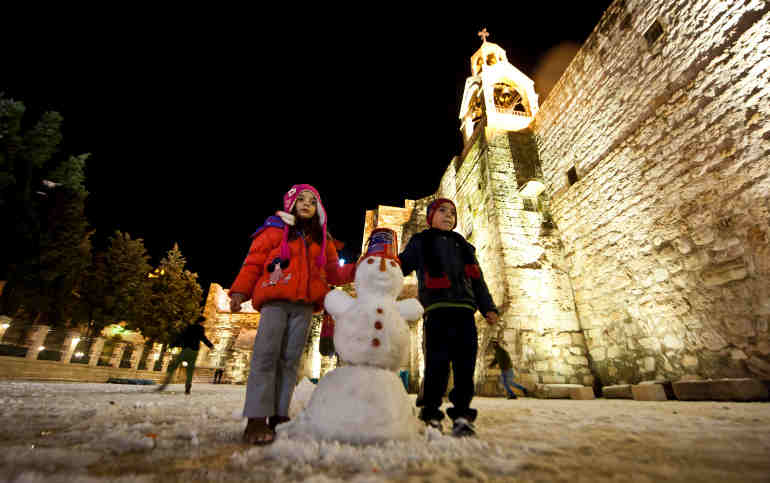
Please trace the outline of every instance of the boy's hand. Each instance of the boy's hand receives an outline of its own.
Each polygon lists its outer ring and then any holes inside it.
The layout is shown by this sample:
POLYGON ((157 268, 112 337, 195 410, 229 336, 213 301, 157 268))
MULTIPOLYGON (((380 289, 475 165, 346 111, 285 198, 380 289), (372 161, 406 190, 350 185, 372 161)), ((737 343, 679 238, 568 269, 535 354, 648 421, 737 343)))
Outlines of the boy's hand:
POLYGON ((499 318, 497 313, 492 311, 489 311, 485 316, 485 317, 487 321, 490 325, 494 325, 498 322, 499 318))
POLYGON ((244 294, 239 293, 235 293, 230 295, 230 306, 231 312, 240 312, 242 303, 243 303, 246 297, 244 294))

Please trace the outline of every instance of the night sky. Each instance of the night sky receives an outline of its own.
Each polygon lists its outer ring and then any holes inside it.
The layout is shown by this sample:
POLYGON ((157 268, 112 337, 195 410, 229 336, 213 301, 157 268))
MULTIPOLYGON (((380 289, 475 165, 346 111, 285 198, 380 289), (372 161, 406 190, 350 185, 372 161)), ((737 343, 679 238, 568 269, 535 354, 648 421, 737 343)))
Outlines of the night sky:
POLYGON ((458 112, 471 55, 481 46, 477 31, 487 27, 491 40, 506 49, 509 61, 532 78, 548 50, 567 41, 582 45, 611 1, 563 3, 539 2, 504 13, 497 2, 475 10, 487 13, 446 19, 442 15, 350 10, 312 12, 298 6, 282 14, 229 11, 105 12, 99 20, 39 26, 12 40, 0 74, 0 93, 26 103, 30 116, 51 108, 64 115, 64 154, 93 153, 86 171, 89 196, 87 216, 97 230, 94 242, 99 248, 116 229, 144 239, 154 265, 177 241, 192 271, 197 272, 205 291, 211 281, 229 287, 249 246, 249 235, 280 206, 282 196, 293 183, 309 183, 318 188, 329 215, 329 232, 347 244, 341 255, 350 260, 359 255, 365 210, 381 205, 403 206, 403 201, 433 194, 448 162, 461 151, 458 112))

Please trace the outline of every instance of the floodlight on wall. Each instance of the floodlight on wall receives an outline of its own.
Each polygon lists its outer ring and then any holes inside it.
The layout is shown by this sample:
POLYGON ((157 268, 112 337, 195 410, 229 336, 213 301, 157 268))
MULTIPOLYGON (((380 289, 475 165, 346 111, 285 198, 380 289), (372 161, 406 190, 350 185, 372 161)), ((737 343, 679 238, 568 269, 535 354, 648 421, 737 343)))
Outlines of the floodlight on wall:
POLYGON ((535 198, 541 194, 545 189, 545 184, 541 180, 537 179, 530 179, 520 188, 519 192, 523 197, 530 198, 535 198))

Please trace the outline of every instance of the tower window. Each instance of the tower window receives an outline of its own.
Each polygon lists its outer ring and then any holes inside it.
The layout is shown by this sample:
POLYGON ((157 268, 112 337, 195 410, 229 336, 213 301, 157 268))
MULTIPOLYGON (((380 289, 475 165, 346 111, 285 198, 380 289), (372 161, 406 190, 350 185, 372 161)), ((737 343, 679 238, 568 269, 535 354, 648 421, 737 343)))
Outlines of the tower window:
POLYGON ((575 166, 573 166, 568 170, 567 175, 568 181, 570 186, 574 185, 578 180, 578 177, 575 166))
POLYGON ((644 35, 645 39, 647 40, 648 46, 652 46, 655 41, 663 34, 663 27, 658 20, 655 20, 651 26, 647 30, 644 35))

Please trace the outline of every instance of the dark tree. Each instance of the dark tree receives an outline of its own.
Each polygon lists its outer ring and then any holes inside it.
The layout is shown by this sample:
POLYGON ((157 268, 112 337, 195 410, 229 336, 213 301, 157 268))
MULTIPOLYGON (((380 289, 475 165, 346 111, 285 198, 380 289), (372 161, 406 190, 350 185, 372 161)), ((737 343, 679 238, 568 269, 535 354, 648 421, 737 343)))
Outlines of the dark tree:
POLYGON ((197 275, 184 268, 186 261, 176 243, 150 276, 151 286, 150 303, 144 306, 144 316, 138 320, 127 325, 127 329, 140 331, 149 340, 169 344, 182 329, 201 314, 201 304, 203 291, 197 281, 197 275))

